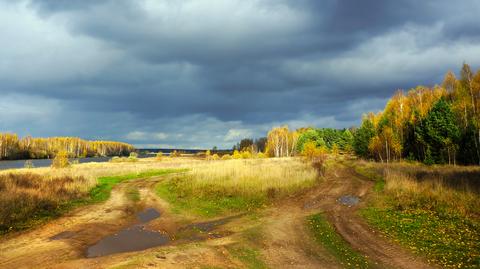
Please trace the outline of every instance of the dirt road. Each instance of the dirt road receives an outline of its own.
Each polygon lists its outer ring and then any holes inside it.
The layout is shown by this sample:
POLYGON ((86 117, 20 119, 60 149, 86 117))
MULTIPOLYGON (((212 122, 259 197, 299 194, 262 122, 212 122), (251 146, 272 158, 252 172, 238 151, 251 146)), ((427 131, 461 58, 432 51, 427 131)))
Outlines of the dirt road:
POLYGON ((259 218, 253 219, 246 214, 214 222, 206 222, 191 216, 172 214, 168 204, 153 193, 153 186, 164 177, 128 181, 119 185, 112 192, 111 198, 106 203, 84 207, 34 230, 8 236, 0 241, 0 268, 109 268, 119 266, 123 268, 202 268, 202 266, 214 266, 224 268, 240 268, 244 265, 228 252, 229 245, 241 243, 244 232, 257 226, 262 228, 263 236, 255 242, 265 263, 272 268, 341 268, 340 263, 321 246, 314 242, 305 224, 307 216, 320 212, 324 212, 339 234, 356 250, 365 255, 380 268, 433 268, 422 260, 382 237, 366 225, 356 212, 364 203, 373 186, 373 182, 362 178, 346 167, 338 167, 330 172, 316 187, 300 195, 283 200, 259 213, 259 218), (118 236, 132 227, 166 235, 169 240, 162 245, 138 251, 119 253, 103 256, 87 258, 89 247, 100 243, 103 238, 118 236), (139 224, 138 213, 147 209, 155 209, 161 216, 144 224, 139 224), (360 203, 350 207, 340 204, 337 199, 343 195, 351 195, 360 198, 360 203), (137 202, 126 194, 133 189, 140 193, 140 198, 137 202))

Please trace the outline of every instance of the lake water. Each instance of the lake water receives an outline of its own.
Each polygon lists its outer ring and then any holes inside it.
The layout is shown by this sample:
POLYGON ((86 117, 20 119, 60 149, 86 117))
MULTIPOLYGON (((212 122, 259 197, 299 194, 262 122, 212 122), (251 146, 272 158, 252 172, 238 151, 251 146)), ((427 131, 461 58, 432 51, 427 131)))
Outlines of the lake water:
MULTIPOLYGON (((3 160, 5 161, 0 161, 0 170, 10 169, 23 168, 24 168, 26 160, 3 160)), ((106 162, 110 160, 110 157, 88 157, 90 158, 85 158, 71 159, 71 161, 76 160, 80 161, 79 162, 79 163, 100 162, 106 162)), ((32 162, 34 167, 48 167, 52 164, 52 159, 32 159, 31 162, 32 162)))

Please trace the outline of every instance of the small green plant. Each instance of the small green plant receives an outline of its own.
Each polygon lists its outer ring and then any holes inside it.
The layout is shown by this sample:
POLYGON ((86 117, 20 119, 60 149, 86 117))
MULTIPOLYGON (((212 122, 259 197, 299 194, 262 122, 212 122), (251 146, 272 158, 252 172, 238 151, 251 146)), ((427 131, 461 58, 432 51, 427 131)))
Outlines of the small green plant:
POLYGON ((33 160, 26 160, 24 166, 24 168, 30 169, 35 167, 32 161, 33 160))
POLYGON ((130 161, 134 162, 138 161, 138 153, 135 152, 131 152, 128 158, 130 161))
POLYGON ((68 157, 68 153, 65 151, 59 151, 56 155, 52 162, 52 163, 51 167, 59 169, 60 168, 65 168, 69 166, 70 164, 68 157))
POLYGON ((155 159, 158 161, 161 161, 163 158, 163 154, 160 150, 156 155, 155 159))

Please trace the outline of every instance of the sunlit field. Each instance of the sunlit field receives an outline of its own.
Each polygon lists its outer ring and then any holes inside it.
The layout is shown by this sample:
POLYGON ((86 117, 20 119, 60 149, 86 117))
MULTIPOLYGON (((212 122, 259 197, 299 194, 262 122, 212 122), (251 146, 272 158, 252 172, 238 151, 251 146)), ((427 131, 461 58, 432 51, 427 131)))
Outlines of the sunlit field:
POLYGON ((270 159, 253 159, 206 161, 200 165, 196 165, 185 175, 177 176, 159 184, 157 191, 161 197, 165 198, 178 209, 190 211, 200 215, 213 216, 224 212, 255 209, 261 207, 274 200, 307 188, 315 184, 317 177, 315 169, 308 163, 302 162, 300 158, 275 158, 270 159))
POLYGON ((281 158, 279 159, 257 159, 214 161, 208 162, 200 166, 194 166, 191 171, 185 175, 185 187, 200 192, 209 190, 213 187, 222 192, 231 194, 232 193, 247 195, 270 192, 286 193, 310 186, 314 183, 316 177, 316 173, 309 163, 302 162, 297 158, 281 158))

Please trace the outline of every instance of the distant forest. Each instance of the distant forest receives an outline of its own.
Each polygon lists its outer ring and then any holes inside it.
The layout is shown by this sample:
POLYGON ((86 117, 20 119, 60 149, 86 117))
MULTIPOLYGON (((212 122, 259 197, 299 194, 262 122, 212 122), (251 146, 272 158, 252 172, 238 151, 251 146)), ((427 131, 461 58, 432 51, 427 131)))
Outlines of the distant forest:
POLYGON ((59 151, 65 151, 70 158, 101 156, 121 156, 126 155, 135 150, 133 146, 126 143, 107 141, 88 141, 73 137, 33 138, 29 136, 20 139, 16 134, 6 133, 0 133, 0 160, 11 159, 34 159, 53 158, 59 151))

